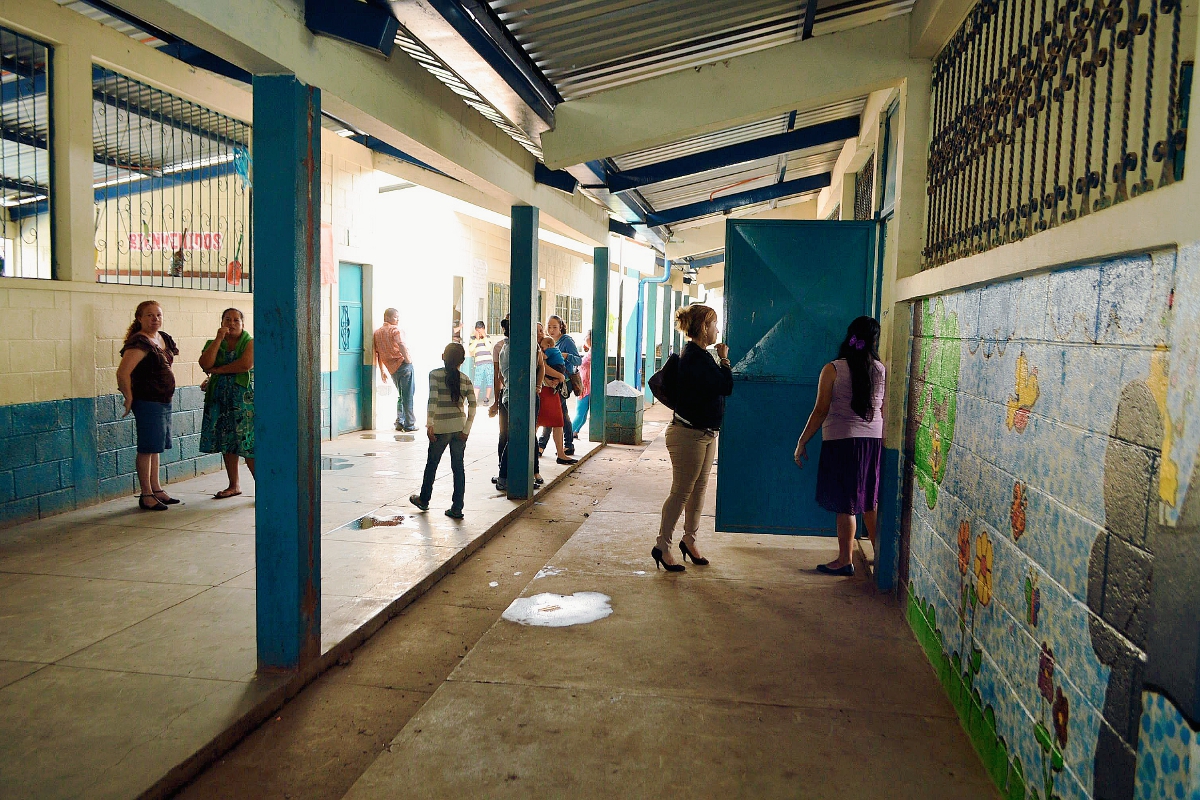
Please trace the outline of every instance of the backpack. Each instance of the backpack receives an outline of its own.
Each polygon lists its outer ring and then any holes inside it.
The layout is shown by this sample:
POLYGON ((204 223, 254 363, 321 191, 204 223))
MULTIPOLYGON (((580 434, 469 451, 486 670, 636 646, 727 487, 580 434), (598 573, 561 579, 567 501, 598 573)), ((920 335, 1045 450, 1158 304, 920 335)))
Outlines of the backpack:
POLYGON ((678 376, 680 359, 678 354, 671 354, 660 370, 650 377, 648 385, 655 399, 668 408, 675 410, 677 404, 678 376))

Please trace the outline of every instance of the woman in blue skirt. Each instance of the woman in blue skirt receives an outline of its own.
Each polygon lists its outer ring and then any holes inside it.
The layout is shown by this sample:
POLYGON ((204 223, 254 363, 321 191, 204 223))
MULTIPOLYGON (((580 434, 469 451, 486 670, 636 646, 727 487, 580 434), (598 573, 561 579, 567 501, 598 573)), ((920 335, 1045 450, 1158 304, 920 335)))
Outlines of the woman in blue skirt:
POLYGON ((796 463, 802 469, 807 458, 806 446, 819 428, 822 437, 817 476, 816 499, 820 506, 837 515, 838 558, 816 568, 827 574, 848 576, 854 574, 851 551, 856 529, 856 515, 861 513, 871 542, 875 543, 882 448, 885 369, 878 356, 879 323, 871 317, 861 316, 850 324, 836 360, 825 365, 820 374, 815 405, 793 455, 796 463))

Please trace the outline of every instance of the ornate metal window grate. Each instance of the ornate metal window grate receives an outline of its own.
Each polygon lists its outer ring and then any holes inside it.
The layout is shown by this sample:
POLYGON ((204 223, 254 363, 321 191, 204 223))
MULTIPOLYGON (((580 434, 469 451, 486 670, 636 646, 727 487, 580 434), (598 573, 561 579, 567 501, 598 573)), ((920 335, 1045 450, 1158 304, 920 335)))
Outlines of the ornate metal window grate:
POLYGON ((502 331, 500 321, 510 312, 510 288, 508 284, 489 282, 488 287, 487 310, 487 330, 490 335, 500 335, 502 331))
POLYGON ((0 277, 52 278, 50 219, 51 191, 50 49, 42 43, 0 27, 0 211, 3 228, 0 238, 0 277))
POLYGON ((93 68, 93 123, 96 269, 98 282, 162 286, 240 292, 251 292, 251 240, 250 125, 107 69, 93 68))
POLYGON ((1181 0, 1002 0, 982 0, 935 61, 933 80, 933 132, 929 161, 929 205, 925 267, 933 266, 1012 242, 1122 202, 1180 179, 1186 143, 1187 95, 1180 91, 1181 75, 1190 75, 1190 64, 1181 63, 1181 0))
POLYGON ((871 220, 874 212, 874 168, 875 158, 873 152, 855 178, 854 220, 859 221, 871 220))

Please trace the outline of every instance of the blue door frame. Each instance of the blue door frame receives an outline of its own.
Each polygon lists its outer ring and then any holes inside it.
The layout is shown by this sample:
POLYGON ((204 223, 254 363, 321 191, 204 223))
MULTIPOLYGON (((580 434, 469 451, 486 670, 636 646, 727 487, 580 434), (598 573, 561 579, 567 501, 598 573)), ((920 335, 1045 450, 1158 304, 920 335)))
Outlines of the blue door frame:
POLYGON ((828 536, 836 536, 836 517, 815 503, 815 480, 820 451, 819 435, 808 445, 809 464, 801 471, 791 456, 815 401, 819 372, 834 357, 850 320, 863 314, 876 315, 876 223, 840 221, 729 221, 726 226, 725 335, 734 369, 734 392, 727 402, 725 421, 719 443, 716 526, 719 531, 828 536))
POLYGON ((370 365, 364 365, 363 267, 357 264, 341 263, 339 267, 339 296, 337 332, 338 354, 336 369, 332 382, 332 436, 369 428, 368 388, 371 384, 370 365))

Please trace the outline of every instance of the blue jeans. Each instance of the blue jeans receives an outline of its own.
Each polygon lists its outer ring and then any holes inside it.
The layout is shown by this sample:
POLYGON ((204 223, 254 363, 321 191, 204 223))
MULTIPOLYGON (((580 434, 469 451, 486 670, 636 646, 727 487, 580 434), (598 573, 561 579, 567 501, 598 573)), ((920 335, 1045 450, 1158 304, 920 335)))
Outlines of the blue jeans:
POLYGON ((392 377, 399 394, 397 402, 397 414, 396 425, 400 428, 407 429, 416 428, 416 421, 414 405, 414 369, 411 363, 405 363, 399 367, 392 377))
POLYGON ((453 490, 451 512, 461 513, 463 509, 465 489, 464 455, 466 443, 459 432, 436 435, 429 445, 427 459, 420 496, 422 505, 428 505, 432 496, 433 485, 442 455, 448 446, 450 450, 453 476, 453 490))
POLYGON ((590 408, 591 394, 579 397, 576 407, 576 416, 572 425, 573 434, 578 437, 587 419, 590 408))

